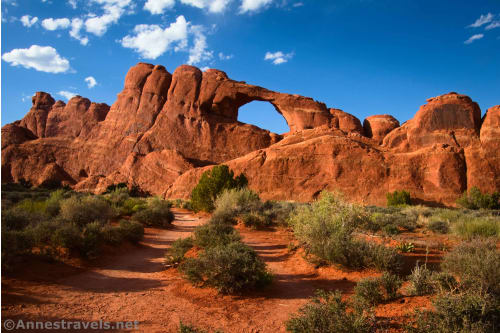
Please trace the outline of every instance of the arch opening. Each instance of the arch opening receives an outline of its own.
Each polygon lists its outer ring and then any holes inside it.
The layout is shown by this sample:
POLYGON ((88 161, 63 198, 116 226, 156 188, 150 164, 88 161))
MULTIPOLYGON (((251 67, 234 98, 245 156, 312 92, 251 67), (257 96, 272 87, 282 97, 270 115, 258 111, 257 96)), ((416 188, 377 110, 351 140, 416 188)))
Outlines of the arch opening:
POLYGON ((262 101, 253 101, 241 106, 238 110, 238 116, 237 120, 243 123, 250 124, 277 134, 282 134, 290 131, 289 125, 283 115, 277 111, 275 107, 270 102, 262 101))

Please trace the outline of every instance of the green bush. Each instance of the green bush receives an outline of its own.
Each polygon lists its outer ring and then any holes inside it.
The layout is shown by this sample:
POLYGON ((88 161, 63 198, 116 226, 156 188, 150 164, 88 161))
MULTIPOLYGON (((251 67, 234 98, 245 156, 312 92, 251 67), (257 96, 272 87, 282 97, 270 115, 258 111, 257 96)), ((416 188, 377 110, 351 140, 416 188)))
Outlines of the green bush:
POLYGON ((194 232, 194 242, 198 247, 203 248, 207 248, 217 246, 223 246, 230 243, 241 240, 241 238, 238 232, 233 228, 232 224, 233 220, 224 216, 213 216, 209 222, 203 225, 196 228, 194 232))
POLYGON ((265 228, 270 226, 272 222, 271 219, 267 216, 258 213, 252 212, 251 213, 247 213, 242 216, 242 220, 243 222, 246 227, 250 227, 256 229, 265 228))
POLYGON ((220 165, 214 167, 210 170, 204 172, 201 177, 198 183, 192 191, 191 196, 191 204, 194 211, 199 211, 201 210, 211 212, 215 208, 214 204, 217 197, 220 194, 225 190, 236 188, 242 188, 247 186, 248 181, 244 175, 242 174, 234 178, 234 172, 225 165, 220 165))
POLYGON ((182 262, 179 267, 181 272, 192 282, 196 284, 211 286, 215 288, 222 293, 236 293, 266 285, 271 281, 271 275, 267 272, 265 263, 260 260, 252 249, 240 242, 233 242, 226 245, 206 248, 197 258, 189 258, 182 262))
POLYGON ((86 224, 82 236, 82 240, 80 248, 79 247, 80 255, 83 257, 92 259, 98 255, 101 246, 103 242, 102 228, 102 224, 97 221, 90 223, 86 224))
POLYGON ((288 226, 288 220, 290 216, 294 210, 300 204, 290 202, 282 201, 266 201, 261 208, 262 214, 269 217, 272 221, 278 225, 284 226, 288 226))
POLYGON ((45 216, 38 213, 34 213, 27 211, 20 207, 13 207, 9 209, 2 210, 2 218, 1 222, 3 227, 4 227, 8 230, 22 230, 31 224, 36 224, 44 220, 45 220, 45 216))
POLYGON ((82 242, 82 233, 76 224, 72 223, 63 223, 56 227, 50 241, 54 246, 67 248, 71 251, 77 251, 81 248, 82 242))
POLYGON ((489 293, 500 296, 500 251, 497 249, 495 240, 485 240, 477 239, 470 242, 460 244, 451 252, 446 255, 442 263, 442 270, 449 273, 457 277, 464 289, 470 289, 477 290, 482 293, 489 293))
POLYGON ((60 208, 61 202, 64 198, 66 191, 62 189, 59 189, 51 193, 50 196, 47 200, 46 203, 46 213, 51 216, 53 217, 57 216, 60 212, 60 208))
POLYGON ((109 204, 99 196, 87 195, 89 196, 73 196, 60 202, 60 217, 66 221, 76 223, 81 228, 87 224, 96 221, 103 223, 105 223, 115 214, 109 204))
POLYGON ((140 210, 132 216, 132 219, 143 224, 147 226, 160 227, 165 227, 171 224, 174 219, 174 214, 170 211, 171 204, 164 200, 158 198, 154 198, 148 201, 146 207, 140 210))
POLYGON ((408 288, 408 293, 411 295, 417 295, 419 296, 431 294, 434 290, 433 280, 433 276, 432 272, 428 269, 426 265, 420 265, 417 263, 413 270, 408 278, 410 284, 408 288))
POLYGON ((179 327, 178 333, 207 333, 206 331, 202 330, 199 329, 192 325, 184 324, 181 320, 179 327))
POLYGON ((119 214, 122 216, 128 216, 138 212, 147 208, 147 203, 145 200, 138 198, 133 198, 131 197, 127 199, 123 201, 123 202, 119 208, 119 214))
POLYGON ((286 323, 286 327, 287 331, 295 333, 308 333, 312 332, 319 333, 366 333, 374 331, 374 317, 371 311, 364 311, 358 308, 351 310, 348 309, 349 304, 342 300, 340 291, 332 292, 318 291, 309 303, 299 309, 298 314, 292 316, 286 323))
POLYGON ((381 287, 380 279, 375 277, 376 278, 365 278, 359 281, 356 285, 354 289, 354 296, 356 300, 364 304, 371 305, 375 305, 380 303, 383 301, 384 297, 381 287))
POLYGON ((34 243, 33 236, 30 230, 8 230, 2 226, 1 239, 1 259, 2 269, 8 271, 11 269, 11 266, 15 259, 20 256, 31 253, 34 243))
POLYGON ((428 229, 435 233, 446 234, 449 232, 449 226, 448 222, 442 220, 436 219, 431 219, 427 225, 427 229, 428 229))
POLYGON ((388 301, 396 299, 398 296, 398 291, 402 284, 402 280, 397 276, 384 271, 383 276, 377 277, 361 279, 354 288, 355 293, 354 298, 357 302, 360 302, 362 306, 367 305, 375 305, 380 303, 383 301, 388 301))
POLYGON ((382 287, 385 292, 385 300, 389 301, 392 300, 396 299, 398 296, 398 291, 401 287, 403 281, 396 275, 394 275, 388 272, 384 272, 380 278, 379 277, 380 281, 382 287))
POLYGON ((411 200, 410 193, 406 191, 403 190, 399 191, 390 192, 386 194, 387 202, 387 206, 396 206, 411 205, 411 200))
POLYGON ((128 241, 133 243, 137 243, 141 240, 143 239, 144 233, 144 226, 140 223, 134 221, 122 220, 121 220, 119 225, 119 229, 122 234, 123 238, 128 241))
POLYGON ((103 226, 101 230, 102 238, 103 242, 110 245, 116 246, 122 243, 124 239, 124 234, 120 227, 115 227, 108 224, 108 225, 103 226))
POLYGON ((379 230, 383 230, 385 234, 391 235, 400 234, 400 229, 404 229, 408 231, 413 231, 417 226, 416 222, 419 215, 415 215, 413 210, 404 210, 406 211, 386 212, 375 212, 371 214, 370 218, 364 220, 358 227, 364 229, 368 231, 375 232, 379 230))
POLYGON ((469 333, 493 333, 498 332, 500 320, 500 304, 498 298, 470 291, 456 294, 448 293, 439 296, 432 302, 436 311, 429 311, 417 312, 417 316, 415 322, 407 327, 407 331, 411 333, 454 333, 458 332, 469 333))
POLYGON ((500 209, 500 193, 496 192, 492 193, 493 194, 482 193, 480 189, 476 187, 472 187, 467 194, 465 191, 462 196, 457 200, 457 204, 465 208, 470 209, 500 209))
POLYGON ((453 225, 453 231, 458 235, 464 238, 469 240, 478 237, 496 237, 500 238, 500 217, 463 217, 453 225))
POLYGON ((338 264, 351 268, 374 267, 385 270, 397 270, 400 265, 401 258, 397 251, 383 246, 354 239, 353 233, 357 225, 363 224, 368 217, 361 207, 346 202, 339 196, 324 191, 319 200, 308 206, 299 207, 291 216, 289 222, 295 236, 304 246, 307 252, 326 262, 338 264))
POLYGON ((215 202, 215 209, 214 214, 217 215, 237 216, 243 214, 259 210, 262 204, 258 195, 254 192, 247 188, 236 188, 232 189, 224 190, 217 198, 215 202))
POLYGON ((166 252, 165 259, 165 263, 169 265, 179 264, 184 259, 184 255, 194 246, 193 238, 189 237, 186 238, 181 238, 174 241, 171 246, 166 252))

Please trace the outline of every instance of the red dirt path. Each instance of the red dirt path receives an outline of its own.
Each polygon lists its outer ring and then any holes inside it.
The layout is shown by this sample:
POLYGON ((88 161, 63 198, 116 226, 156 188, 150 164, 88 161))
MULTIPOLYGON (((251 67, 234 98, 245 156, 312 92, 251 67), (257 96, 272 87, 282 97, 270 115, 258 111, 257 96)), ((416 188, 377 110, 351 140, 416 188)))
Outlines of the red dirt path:
MULTIPOLYGON (((93 321, 102 320, 111 322, 139 320, 141 332, 177 332, 180 321, 211 331, 219 329, 225 332, 285 332, 284 322, 320 288, 331 290, 338 289, 350 295, 358 279, 378 274, 370 270, 347 272, 331 267, 316 268, 304 260, 300 251, 291 253, 287 248, 291 240, 289 233, 283 230, 271 231, 256 231, 237 226, 245 243, 253 247, 264 260, 275 277, 271 286, 264 290, 241 296, 223 296, 211 289, 201 289, 193 287, 179 275, 175 269, 166 269, 162 263, 165 250, 175 239, 188 236, 198 224, 205 223, 206 217, 196 216, 185 210, 175 209, 173 228, 168 230, 146 229, 145 238, 139 247, 128 247, 122 252, 102 260, 94 268, 62 267, 61 263, 44 264, 43 268, 33 267, 17 277, 2 277, 2 319, 21 319, 42 321, 69 320, 93 321)), ((376 312, 392 331, 396 331, 404 315, 411 312, 416 307, 427 306, 429 302, 427 298, 406 297, 393 303, 379 306, 376 312)))

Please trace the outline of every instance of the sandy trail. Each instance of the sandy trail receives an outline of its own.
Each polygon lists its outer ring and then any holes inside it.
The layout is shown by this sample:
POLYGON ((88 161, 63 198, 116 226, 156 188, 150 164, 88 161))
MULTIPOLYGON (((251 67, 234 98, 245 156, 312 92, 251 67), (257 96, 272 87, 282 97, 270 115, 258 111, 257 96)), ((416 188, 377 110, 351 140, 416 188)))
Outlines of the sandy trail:
POLYGON ((205 219, 198 217, 187 211, 176 209, 173 228, 168 230, 146 229, 145 237, 140 247, 133 247, 107 259, 96 268, 80 270, 71 274, 63 274, 58 278, 2 278, 2 318, 45 321, 66 320, 96 321, 101 320, 113 323, 124 321, 139 321, 139 332, 177 332, 180 321, 211 331, 218 330, 225 332, 285 332, 284 322, 320 288, 332 290, 338 289, 349 295, 359 278, 377 274, 373 271, 347 272, 330 267, 317 269, 305 261, 300 253, 292 253, 287 249, 291 239, 289 233, 283 230, 254 231, 238 226, 244 242, 253 247, 264 260, 275 277, 271 286, 264 290, 240 296, 223 296, 208 288, 201 289, 194 287, 180 276, 176 269, 166 269, 162 263, 165 251, 175 239, 189 236, 197 225, 204 223, 205 219))

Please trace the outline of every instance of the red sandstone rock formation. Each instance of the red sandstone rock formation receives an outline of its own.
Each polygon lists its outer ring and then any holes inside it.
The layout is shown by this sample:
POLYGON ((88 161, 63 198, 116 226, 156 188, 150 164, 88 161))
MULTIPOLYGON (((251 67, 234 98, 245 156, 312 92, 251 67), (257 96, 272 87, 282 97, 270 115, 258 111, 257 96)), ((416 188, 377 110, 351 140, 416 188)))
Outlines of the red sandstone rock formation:
POLYGON ((281 199, 312 200, 324 189, 337 189, 353 200, 373 204, 384 204, 386 192, 406 188, 416 200, 429 203, 452 204, 463 191, 474 185, 488 191, 500 190, 500 106, 490 108, 481 123, 479 106, 468 97, 454 93, 430 99, 413 118, 401 126, 394 117, 386 115, 367 117, 362 125, 356 117, 337 109, 328 109, 324 104, 302 96, 279 93, 230 79, 224 72, 212 69, 203 72, 192 66, 180 66, 171 74, 162 66, 139 63, 127 72, 124 88, 113 105, 97 104, 79 96, 72 98, 67 105, 40 91, 33 98, 33 106, 23 120, 2 127, 2 182, 14 182, 25 179, 37 185, 53 182, 62 182, 82 191, 100 192, 113 183, 124 182, 138 186, 145 191, 170 197, 188 197, 203 171, 215 164, 224 163, 248 176, 250 186, 264 198, 281 199), (268 101, 286 119, 291 131, 283 136, 237 121, 240 106, 255 100, 268 101))

